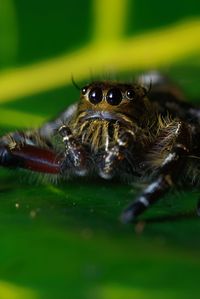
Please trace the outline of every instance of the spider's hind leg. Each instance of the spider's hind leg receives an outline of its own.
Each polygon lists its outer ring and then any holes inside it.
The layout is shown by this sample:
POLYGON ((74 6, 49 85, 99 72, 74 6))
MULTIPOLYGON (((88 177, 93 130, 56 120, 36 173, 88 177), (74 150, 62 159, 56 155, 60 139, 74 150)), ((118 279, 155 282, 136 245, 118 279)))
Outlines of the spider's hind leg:
POLYGON ((180 119, 188 121, 192 123, 200 123, 200 109, 196 106, 190 102, 186 101, 184 94, 180 87, 172 81, 165 75, 157 71, 150 71, 138 77, 136 80, 138 82, 142 85, 147 89, 148 97, 156 106, 159 112, 162 116, 166 116, 169 114, 180 119))
POLYGON ((161 198, 164 194, 168 192, 173 185, 176 180, 183 162, 181 159, 188 154, 188 150, 184 145, 177 144, 172 151, 169 153, 160 169, 158 177, 152 182, 151 182, 138 198, 125 209, 122 215, 121 220, 125 223, 133 221, 136 217, 143 213, 144 211, 161 198))
POLYGON ((136 77, 136 81, 147 89, 149 98, 153 101, 158 102, 162 102, 162 105, 165 105, 165 109, 166 107, 177 110, 176 109, 175 102, 179 103, 185 100, 185 97, 183 92, 181 88, 165 75, 161 73, 158 71, 152 71, 145 73, 137 78, 136 77))
MULTIPOLYGON (((190 129, 183 123, 179 122, 174 125, 172 132, 174 132, 170 138, 169 131, 165 138, 160 139, 160 144, 164 147, 159 150, 160 152, 167 147, 167 143, 163 142, 166 138, 170 142, 170 139, 174 141, 171 149, 165 157, 164 160, 162 159, 158 167, 157 176, 134 202, 129 205, 124 211, 121 218, 122 222, 126 223, 132 221, 158 200, 166 193, 167 193, 172 186, 176 183, 181 175, 181 172, 184 166, 191 146, 190 142, 190 129)), ((165 131, 160 134, 165 133, 168 131, 165 131)))

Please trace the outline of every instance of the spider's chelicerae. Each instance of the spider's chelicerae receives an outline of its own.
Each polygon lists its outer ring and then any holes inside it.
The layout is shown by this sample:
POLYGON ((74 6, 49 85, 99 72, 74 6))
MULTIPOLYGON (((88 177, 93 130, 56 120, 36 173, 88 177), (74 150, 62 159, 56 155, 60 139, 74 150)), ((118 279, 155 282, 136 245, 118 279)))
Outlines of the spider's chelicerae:
POLYGON ((93 82, 81 89, 80 100, 66 109, 58 118, 45 124, 37 130, 22 132, 15 132, 2 137, 0 141, 0 166, 15 168, 24 168, 32 171, 50 174, 67 178, 75 176, 98 175, 104 179, 111 179, 115 176, 132 182, 144 180, 148 185, 135 200, 124 211, 121 218, 123 222, 131 222, 169 190, 174 185, 186 182, 192 184, 198 182, 200 163, 200 108, 196 107, 189 103, 183 101, 183 96, 180 90, 170 83, 168 79, 158 73, 154 72, 143 76, 143 86, 140 78, 133 84, 122 83, 111 81, 99 81, 93 82), (148 91, 145 87, 145 81, 151 82, 151 87, 148 91))

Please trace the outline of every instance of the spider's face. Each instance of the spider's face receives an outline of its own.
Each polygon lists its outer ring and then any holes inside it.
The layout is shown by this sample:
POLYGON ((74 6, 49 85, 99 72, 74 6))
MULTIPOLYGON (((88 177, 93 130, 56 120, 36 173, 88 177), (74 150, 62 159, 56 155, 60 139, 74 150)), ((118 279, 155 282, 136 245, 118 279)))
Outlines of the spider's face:
MULTIPOLYGON (((143 103, 143 99, 147 93, 144 88, 138 85, 125 84, 113 82, 94 82, 82 88, 81 95, 80 112, 86 111, 86 119, 93 118, 97 118, 102 120, 107 119, 111 120, 114 119, 121 119, 122 115, 127 116, 138 114, 138 109, 141 110, 143 103)), ((140 110, 139 114, 142 112, 140 110)))
POLYGON ((119 135, 128 131, 134 136, 133 127, 137 127, 139 123, 141 123, 146 116, 147 110, 145 100, 147 100, 144 88, 139 85, 124 84, 113 82, 106 82, 94 82, 82 88, 80 102, 78 108, 77 113, 70 123, 70 126, 74 134, 80 139, 82 143, 90 146, 92 150, 96 152, 102 148, 107 149, 108 147, 117 143, 119 139, 119 135))

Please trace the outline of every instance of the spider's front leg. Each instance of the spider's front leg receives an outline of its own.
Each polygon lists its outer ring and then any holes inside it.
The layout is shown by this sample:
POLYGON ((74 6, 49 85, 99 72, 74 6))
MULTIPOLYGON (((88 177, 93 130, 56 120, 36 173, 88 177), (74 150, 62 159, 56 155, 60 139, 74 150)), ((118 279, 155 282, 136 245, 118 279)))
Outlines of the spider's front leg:
MULTIPOLYGON (((184 124, 179 122, 177 125, 177 128, 171 138, 175 139, 174 145, 169 153, 165 157, 160 166, 158 170, 157 178, 147 186, 147 187, 138 198, 125 209, 121 217, 122 222, 126 223, 131 222, 138 216, 141 214, 154 203, 161 198, 161 196, 165 194, 179 178, 180 173, 183 165, 184 167, 185 160, 189 152, 190 144, 190 131, 188 127, 184 124)), ((160 144, 166 144, 161 140, 160 144)), ((164 149, 160 149, 161 152, 164 149)))
POLYGON ((87 173, 88 169, 88 156, 86 150, 81 143, 77 141, 75 137, 74 137, 70 128, 66 125, 63 125, 59 128, 58 132, 62 138, 62 140, 65 146, 65 160, 64 158, 62 169, 63 167, 63 171, 65 174, 65 169, 71 168, 74 173, 78 175, 83 176, 87 173))
POLYGON ((4 167, 15 168, 23 168, 32 171, 57 175, 62 174, 66 175, 70 174, 83 175, 87 172, 87 157, 86 152, 82 145, 77 142, 73 136, 71 130, 66 126, 61 126, 59 129, 59 134, 61 135, 66 148, 65 154, 59 154, 48 139, 46 139, 37 132, 16 132, 5 136, 0 139, 0 165, 4 167))

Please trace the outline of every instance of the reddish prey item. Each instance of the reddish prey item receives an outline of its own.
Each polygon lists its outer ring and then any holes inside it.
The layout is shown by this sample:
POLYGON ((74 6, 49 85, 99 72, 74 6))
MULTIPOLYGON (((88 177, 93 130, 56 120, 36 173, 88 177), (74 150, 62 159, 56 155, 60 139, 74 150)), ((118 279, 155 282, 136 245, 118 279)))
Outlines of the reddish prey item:
POLYGON ((21 147, 11 150, 11 153, 18 161, 19 159, 20 167, 32 170, 38 172, 56 174, 60 173, 61 163, 61 157, 57 155, 52 151, 51 150, 30 145, 25 145, 21 147))

